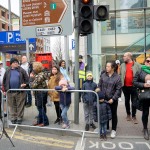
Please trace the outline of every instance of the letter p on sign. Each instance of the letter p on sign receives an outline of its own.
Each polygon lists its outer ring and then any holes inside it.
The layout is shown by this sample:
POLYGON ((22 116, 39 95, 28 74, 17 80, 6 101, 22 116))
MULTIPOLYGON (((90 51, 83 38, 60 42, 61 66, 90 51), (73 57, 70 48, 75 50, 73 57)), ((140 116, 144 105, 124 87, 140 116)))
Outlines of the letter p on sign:
POLYGON ((13 33, 12 32, 8 32, 7 35, 7 42, 10 43, 14 42, 13 37, 13 33))

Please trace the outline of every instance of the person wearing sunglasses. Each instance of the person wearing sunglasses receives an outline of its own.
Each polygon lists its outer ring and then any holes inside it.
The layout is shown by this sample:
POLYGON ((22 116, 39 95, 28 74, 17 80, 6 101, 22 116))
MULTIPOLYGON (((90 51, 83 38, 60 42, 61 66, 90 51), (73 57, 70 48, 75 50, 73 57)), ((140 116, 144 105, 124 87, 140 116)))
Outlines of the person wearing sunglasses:
MULTIPOLYGON (((147 57, 144 64, 146 64, 141 67, 141 68, 135 75, 133 82, 134 86, 142 91, 150 90, 150 56, 148 57, 147 57)), ((149 135, 147 126, 148 124, 149 111, 150 103, 150 99, 148 100, 142 100, 140 104, 142 105, 142 120, 144 132, 144 138, 147 140, 149 140, 149 135)))

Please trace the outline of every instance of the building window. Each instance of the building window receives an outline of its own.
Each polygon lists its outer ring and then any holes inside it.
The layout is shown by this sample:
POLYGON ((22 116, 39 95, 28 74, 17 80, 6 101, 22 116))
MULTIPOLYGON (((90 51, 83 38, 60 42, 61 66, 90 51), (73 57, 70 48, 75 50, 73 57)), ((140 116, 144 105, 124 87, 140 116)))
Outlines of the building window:
POLYGON ((6 24, 2 23, 2 29, 5 29, 5 25, 6 24))
POLYGON ((5 12, 3 11, 1 11, 1 14, 4 18, 5 16, 5 12))

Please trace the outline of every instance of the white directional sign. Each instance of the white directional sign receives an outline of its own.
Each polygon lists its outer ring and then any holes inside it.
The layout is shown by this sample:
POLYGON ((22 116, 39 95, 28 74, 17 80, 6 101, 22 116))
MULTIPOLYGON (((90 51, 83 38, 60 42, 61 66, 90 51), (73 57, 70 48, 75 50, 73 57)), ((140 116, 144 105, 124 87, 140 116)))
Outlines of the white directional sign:
POLYGON ((34 49, 34 45, 33 44, 29 44, 29 50, 32 51, 34 49))
POLYGON ((61 35, 62 31, 63 31, 61 26, 55 26, 51 27, 45 27, 41 28, 43 27, 39 28, 36 28, 36 35, 39 36, 46 36, 50 35, 48 36, 55 35, 61 35))
POLYGON ((20 0, 20 27, 21 37, 22 39, 29 38, 36 38, 39 36, 44 36, 71 35, 73 31, 73 0, 20 0), (40 29, 42 29, 45 31, 40 31, 40 29))

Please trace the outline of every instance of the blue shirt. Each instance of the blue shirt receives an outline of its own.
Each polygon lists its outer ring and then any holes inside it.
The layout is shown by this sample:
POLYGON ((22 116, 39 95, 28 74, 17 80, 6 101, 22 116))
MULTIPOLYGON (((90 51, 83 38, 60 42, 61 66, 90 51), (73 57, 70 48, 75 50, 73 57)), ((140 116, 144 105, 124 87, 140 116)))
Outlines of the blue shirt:
POLYGON ((9 82, 10 86, 10 89, 19 89, 20 87, 20 75, 18 71, 19 70, 13 69, 11 69, 10 76, 10 82, 9 80, 10 84, 9 82))
POLYGON ((64 77, 67 81, 70 81, 70 79, 68 75, 67 76, 67 72, 65 68, 61 67, 60 66, 60 71, 64 77))

